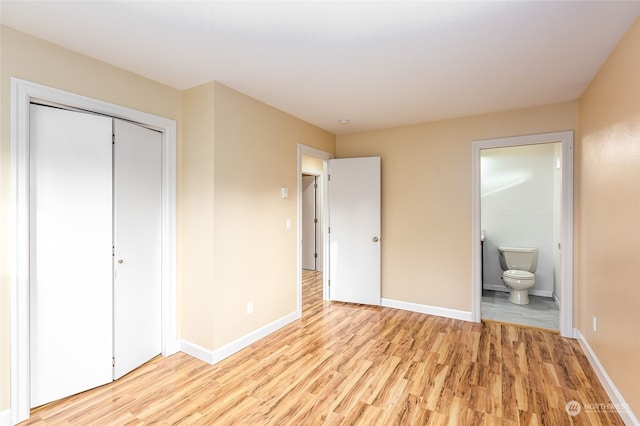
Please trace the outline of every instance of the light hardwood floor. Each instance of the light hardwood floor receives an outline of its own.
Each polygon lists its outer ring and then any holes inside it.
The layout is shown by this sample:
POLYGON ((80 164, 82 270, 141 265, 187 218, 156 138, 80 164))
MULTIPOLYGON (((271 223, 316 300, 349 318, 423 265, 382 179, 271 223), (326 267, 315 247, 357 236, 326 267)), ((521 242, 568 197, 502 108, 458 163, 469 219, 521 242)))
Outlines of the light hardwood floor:
POLYGON ((496 323, 478 324, 392 309, 321 301, 321 273, 304 271, 303 318, 215 365, 209 365, 182 353, 166 358, 158 357, 116 382, 34 410, 26 425, 140 425, 144 424, 217 425, 376 425, 441 425, 506 425, 623 424, 616 413, 584 409, 573 418, 564 410, 567 403, 574 400, 584 404, 603 404, 610 402, 577 342, 540 330, 496 323))

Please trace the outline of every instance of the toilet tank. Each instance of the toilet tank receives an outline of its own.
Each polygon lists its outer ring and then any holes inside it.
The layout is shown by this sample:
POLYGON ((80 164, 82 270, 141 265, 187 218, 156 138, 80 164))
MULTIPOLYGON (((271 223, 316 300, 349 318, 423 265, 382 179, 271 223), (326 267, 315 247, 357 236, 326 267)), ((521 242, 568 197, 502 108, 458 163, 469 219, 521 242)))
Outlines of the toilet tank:
POLYGON ((538 252, 537 248, 511 247, 501 246, 498 248, 499 254, 499 259, 502 270, 520 270, 532 272, 535 272, 537 266, 538 252))

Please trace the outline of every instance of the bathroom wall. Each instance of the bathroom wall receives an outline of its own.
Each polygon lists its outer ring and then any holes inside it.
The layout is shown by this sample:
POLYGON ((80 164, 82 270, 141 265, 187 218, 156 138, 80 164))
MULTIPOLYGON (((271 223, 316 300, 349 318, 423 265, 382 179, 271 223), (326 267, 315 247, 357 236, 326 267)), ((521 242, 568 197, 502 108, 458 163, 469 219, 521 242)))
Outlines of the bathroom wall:
POLYGON ((554 275, 557 244, 554 240, 557 220, 554 220, 559 189, 556 173, 558 162, 559 143, 488 149, 481 151, 481 225, 486 234, 484 242, 483 277, 483 289, 506 291, 501 279, 502 274, 497 248, 501 246, 538 247, 538 264, 536 272, 536 284, 529 292, 534 295, 550 297, 554 294, 554 275))

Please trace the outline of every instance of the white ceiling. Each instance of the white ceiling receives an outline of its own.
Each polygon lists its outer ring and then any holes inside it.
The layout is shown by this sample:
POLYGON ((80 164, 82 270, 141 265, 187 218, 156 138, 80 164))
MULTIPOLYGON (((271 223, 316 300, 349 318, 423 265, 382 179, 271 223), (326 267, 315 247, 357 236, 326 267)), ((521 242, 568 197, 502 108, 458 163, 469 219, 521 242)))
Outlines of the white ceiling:
POLYGON ((341 134, 574 100, 579 97, 619 40, 640 12, 640 1, 502 1, 386 2, 354 1, 275 2, 219 1, 1 1, 0 21, 4 24, 179 89, 184 89, 215 80, 336 134, 341 134), (337 123, 342 117, 351 120, 346 127, 337 123))

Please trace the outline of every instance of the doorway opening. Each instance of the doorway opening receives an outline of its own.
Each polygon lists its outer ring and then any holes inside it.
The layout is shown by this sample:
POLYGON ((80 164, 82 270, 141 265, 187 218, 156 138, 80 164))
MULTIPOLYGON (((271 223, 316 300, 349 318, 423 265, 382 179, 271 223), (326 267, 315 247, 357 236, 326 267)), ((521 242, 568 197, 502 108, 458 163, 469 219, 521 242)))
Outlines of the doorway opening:
MULTIPOLYGON (((472 289, 472 319, 477 322, 486 318, 552 329, 543 321, 530 324, 519 320, 529 315, 542 316, 538 311, 523 313, 529 308, 506 301, 509 311, 505 309, 502 316, 491 310, 490 303, 499 303, 503 292, 509 289, 502 284, 502 269, 499 262, 498 246, 537 248, 539 256, 538 268, 535 274, 537 284, 528 291, 534 297, 543 295, 550 304, 545 307, 551 309, 556 302, 559 308, 557 328, 562 336, 573 337, 572 311, 573 299, 572 271, 573 247, 573 131, 474 141, 472 145, 473 153, 472 258, 473 262, 472 289), (518 164, 535 155, 540 157, 538 162, 548 169, 548 173, 542 177, 534 177, 537 166, 518 164), (539 201, 534 205, 533 195, 536 191, 545 194, 545 201, 539 201), (491 167, 499 171, 491 175, 491 167), (483 306, 483 291, 486 296, 483 306)), ((545 314, 553 317, 553 311, 545 314)))
POLYGON ((304 306, 308 305, 307 300, 312 301, 318 298, 328 300, 328 283, 327 274, 323 273, 328 270, 328 248, 325 243, 328 239, 326 199, 326 160, 333 158, 333 154, 316 149, 302 144, 298 144, 297 172, 297 214, 298 258, 297 265, 298 287, 298 316, 302 316, 304 306))
MULTIPOLYGON (((482 320, 493 320, 559 331, 559 303, 561 298, 560 255, 562 178, 560 142, 497 148, 481 149, 481 185, 482 307, 482 320), (503 278, 504 256, 499 252, 506 247, 527 248, 521 255, 535 260, 528 271, 534 274, 534 278, 524 291, 510 291, 503 278)), ((507 251, 507 258, 513 253, 521 252, 507 251)))
MULTIPOLYGON (((302 256, 302 270, 323 272, 323 247, 324 245, 322 235, 322 211, 323 207, 321 195, 323 189, 321 180, 322 172, 308 169, 302 174, 302 234, 301 238, 302 256)), ((303 155, 303 161, 317 160, 304 156, 303 155)), ((321 167, 323 162, 317 161, 321 167)))

